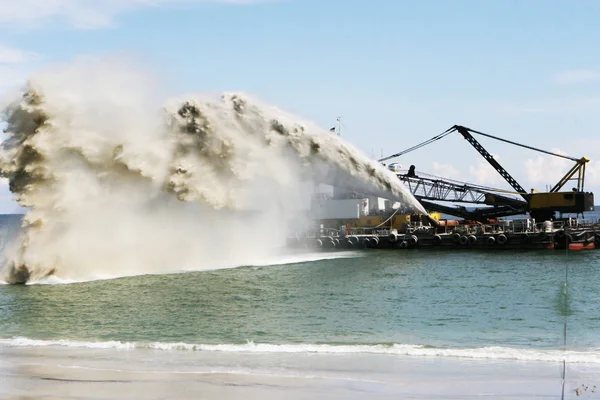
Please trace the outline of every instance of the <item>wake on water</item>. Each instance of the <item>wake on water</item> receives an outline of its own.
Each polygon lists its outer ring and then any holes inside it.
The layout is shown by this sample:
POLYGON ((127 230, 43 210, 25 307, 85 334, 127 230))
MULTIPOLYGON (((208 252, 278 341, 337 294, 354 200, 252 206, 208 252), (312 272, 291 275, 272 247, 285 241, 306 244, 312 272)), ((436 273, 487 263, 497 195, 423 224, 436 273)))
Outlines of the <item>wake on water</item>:
POLYGON ((117 60, 85 60, 40 72, 30 79, 22 93, 10 100, 2 113, 7 126, 0 156, 0 175, 7 178, 17 201, 27 209, 21 234, 7 251, 1 278, 10 283, 34 282, 49 276, 77 280, 174 271, 210 269, 235 265, 248 265, 268 257, 283 241, 291 224, 300 229, 309 222, 298 216, 314 183, 328 183, 400 201, 407 208, 424 212, 421 206, 392 173, 339 138, 320 128, 242 94, 228 92, 217 99, 201 96, 188 96, 171 100, 161 107, 151 102, 153 84, 140 71, 117 60))

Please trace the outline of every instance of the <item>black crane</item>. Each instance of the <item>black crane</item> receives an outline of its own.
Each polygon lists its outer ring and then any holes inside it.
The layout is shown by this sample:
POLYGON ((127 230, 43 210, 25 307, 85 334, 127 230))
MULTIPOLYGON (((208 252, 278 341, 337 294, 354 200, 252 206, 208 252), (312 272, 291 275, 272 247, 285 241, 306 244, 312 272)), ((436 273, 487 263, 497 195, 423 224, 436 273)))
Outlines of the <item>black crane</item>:
POLYGON ((399 177, 420 202, 428 209, 445 213, 465 218, 483 221, 493 218, 504 216, 529 213, 531 217, 540 220, 546 220, 552 218, 556 212, 571 213, 581 213, 594 210, 594 202, 593 193, 584 191, 585 168, 589 159, 585 157, 579 159, 521 144, 458 125, 455 125, 442 133, 424 142, 403 151, 379 160, 381 162, 397 157, 432 143, 454 132, 460 133, 509 184, 522 199, 517 199, 494 193, 494 189, 488 187, 486 191, 479 186, 470 184, 459 185, 445 180, 431 181, 412 174, 399 175, 399 177), (573 161, 575 165, 559 180, 549 192, 527 192, 485 148, 471 134, 476 134, 535 151, 573 161), (450 201, 485 204, 491 206, 468 211, 463 207, 456 208, 441 205, 427 200, 450 201), (560 191, 570 181, 577 181, 576 186, 570 191, 560 191), (448 196, 457 190, 463 190, 465 195, 448 196))

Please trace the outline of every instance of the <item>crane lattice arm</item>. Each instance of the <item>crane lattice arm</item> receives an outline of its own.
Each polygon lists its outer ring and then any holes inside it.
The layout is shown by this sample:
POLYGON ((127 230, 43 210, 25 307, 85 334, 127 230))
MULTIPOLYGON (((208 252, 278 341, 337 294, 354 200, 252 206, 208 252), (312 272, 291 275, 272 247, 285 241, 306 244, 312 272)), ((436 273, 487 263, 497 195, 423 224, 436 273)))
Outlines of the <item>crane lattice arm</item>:
POLYGON ((407 175, 398 175, 399 178, 416 198, 421 199, 455 202, 494 205, 510 205, 525 211, 527 207, 527 202, 519 199, 495 193, 489 190, 485 190, 479 187, 467 184, 460 184, 440 179, 433 179, 424 177, 417 175, 413 176, 407 175))
MULTIPOLYGON (((405 154, 441 139, 451 133, 457 131, 464 137, 525 201, 525 205, 516 202, 513 198, 508 202, 504 199, 491 203, 486 200, 485 204, 494 204, 493 209, 467 213, 478 217, 491 216, 495 214, 504 214, 519 210, 528 212, 532 218, 544 220, 553 218, 555 212, 568 213, 580 213, 594 210, 594 198, 593 193, 584 192, 584 182, 586 165, 589 160, 586 156, 579 159, 522 144, 481 132, 459 125, 454 125, 453 127, 426 141, 401 152, 379 160, 382 161, 405 154), (473 136, 472 133, 542 153, 569 160, 576 163, 559 182, 547 193, 528 193, 473 136), (570 181, 577 181, 576 187, 571 191, 565 192, 560 190, 570 181)), ((472 188, 463 193, 455 187, 447 187, 442 184, 430 182, 428 187, 423 181, 413 182, 408 180, 408 185, 419 200, 426 206, 434 207, 433 203, 427 202, 425 199, 464 202, 478 202, 482 200, 481 194, 472 188)), ((449 211, 453 208, 448 208, 445 212, 449 211)))
POLYGON ((518 193, 527 201, 530 201, 530 196, 524 188, 509 174, 487 150, 469 133, 470 129, 463 126, 453 126, 488 162, 511 186, 518 193))

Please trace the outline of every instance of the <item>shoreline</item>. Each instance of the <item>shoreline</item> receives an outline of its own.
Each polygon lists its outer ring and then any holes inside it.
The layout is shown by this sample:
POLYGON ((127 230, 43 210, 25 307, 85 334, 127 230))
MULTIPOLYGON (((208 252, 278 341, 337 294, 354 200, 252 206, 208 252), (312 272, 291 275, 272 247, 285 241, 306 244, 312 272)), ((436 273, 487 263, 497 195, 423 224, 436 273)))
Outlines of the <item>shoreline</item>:
MULTIPOLYGON (((440 397, 455 399, 490 397, 505 399, 544 398, 560 399, 562 387, 562 363, 501 360, 475 360, 448 358, 368 354, 260 353, 234 353, 191 351, 166 351, 147 349, 94 349, 55 347, 14 347, 0 346, 0 398, 64 398, 97 399, 99 392, 104 399, 142 398, 146 399, 173 398, 217 398, 240 399, 389 399, 406 398, 423 399, 440 397)), ((587 385, 590 389, 599 384, 600 365, 567 364, 566 385, 565 392, 575 394, 575 389, 587 385)))

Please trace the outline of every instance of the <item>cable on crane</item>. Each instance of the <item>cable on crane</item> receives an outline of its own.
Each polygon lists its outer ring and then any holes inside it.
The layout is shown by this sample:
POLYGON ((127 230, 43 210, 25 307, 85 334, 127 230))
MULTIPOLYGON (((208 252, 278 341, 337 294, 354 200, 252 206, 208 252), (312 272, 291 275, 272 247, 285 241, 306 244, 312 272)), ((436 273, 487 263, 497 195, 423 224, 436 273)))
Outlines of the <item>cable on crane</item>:
POLYGON ((436 141, 446 136, 455 130, 454 126, 444 132, 429 139, 423 142, 401 152, 382 158, 377 161, 382 162, 405 154, 418 149, 436 141))
MULTIPOLYGON (((434 178, 443 182, 454 184, 462 185, 469 189, 481 190, 491 192, 495 192, 499 193, 520 195, 522 193, 511 190, 496 188, 462 181, 431 174, 425 173, 420 171, 416 171, 417 173, 416 179, 423 177, 424 179, 435 180, 430 178, 434 178)), ((405 169, 401 171, 406 171, 405 169)))
POLYGON ((503 142, 524 148, 550 155, 576 162, 580 161, 579 159, 562 154, 554 153, 549 151, 526 145, 505 139, 482 132, 474 130, 470 128, 458 125, 455 125, 440 134, 433 137, 423 142, 398 153, 379 159, 378 162, 382 162, 400 156, 418 149, 441 139, 451 133, 463 129, 476 134, 480 135, 503 142))
MULTIPOLYGON (((474 133, 490 138, 510 144, 550 155, 566 159, 577 162, 581 160, 576 158, 561 154, 555 153, 541 149, 526 145, 515 142, 488 134, 478 131, 466 127, 462 127, 473 133, 474 133)), ((457 130, 460 126, 455 125, 452 129, 457 130)))

